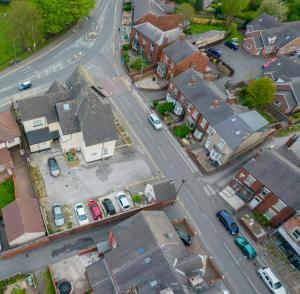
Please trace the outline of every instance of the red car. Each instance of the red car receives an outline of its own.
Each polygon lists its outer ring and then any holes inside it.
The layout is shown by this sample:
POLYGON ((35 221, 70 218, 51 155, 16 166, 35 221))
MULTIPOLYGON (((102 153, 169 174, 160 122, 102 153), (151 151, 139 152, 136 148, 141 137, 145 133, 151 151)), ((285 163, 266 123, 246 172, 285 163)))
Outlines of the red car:
POLYGON ((92 216, 94 220, 98 220, 103 218, 103 215, 101 210, 96 200, 91 200, 89 201, 88 202, 88 206, 91 212, 92 216))

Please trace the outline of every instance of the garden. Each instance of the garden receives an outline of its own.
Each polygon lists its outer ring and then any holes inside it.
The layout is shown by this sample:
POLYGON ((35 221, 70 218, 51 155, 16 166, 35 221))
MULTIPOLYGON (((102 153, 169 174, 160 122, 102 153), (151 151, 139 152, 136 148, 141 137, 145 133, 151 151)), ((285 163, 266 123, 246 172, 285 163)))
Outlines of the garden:
POLYGON ((0 196, 1 194, 0 201, 0 217, 2 214, 2 209, 10 203, 15 200, 14 188, 14 184, 12 178, 11 178, 4 182, 5 183, 0 184, 0 196))
POLYGON ((124 44, 123 47, 123 60, 124 62, 127 66, 130 72, 131 71, 141 71, 146 67, 150 65, 150 62, 148 61, 141 55, 134 54, 130 49, 128 44, 124 44))
POLYGON ((34 281, 34 277, 32 275, 22 274, 18 274, 16 275, 11 277, 0 281, 0 294, 31 294, 36 293, 36 289, 34 281))

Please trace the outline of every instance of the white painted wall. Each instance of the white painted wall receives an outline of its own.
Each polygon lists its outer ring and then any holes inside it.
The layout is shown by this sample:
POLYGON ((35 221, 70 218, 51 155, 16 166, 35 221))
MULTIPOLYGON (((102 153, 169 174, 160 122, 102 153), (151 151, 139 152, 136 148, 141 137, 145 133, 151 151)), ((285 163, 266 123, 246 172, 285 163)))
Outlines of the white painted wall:
POLYGON ((37 232, 33 233, 25 233, 8 244, 11 246, 16 246, 21 245, 25 243, 27 243, 42 237, 45 236, 45 232, 37 232))
POLYGON ((32 120, 24 121, 22 122, 24 127, 25 132, 28 132, 39 129, 46 127, 47 127, 47 122, 45 117, 39 117, 41 118, 37 118, 32 120), (42 124, 39 126, 35 126, 34 128, 34 122, 40 120, 41 120, 42 124))
POLYGON ((30 147, 30 151, 31 153, 36 152, 42 150, 49 149, 50 147, 51 141, 45 141, 47 142, 43 142, 38 144, 34 144, 29 146, 30 147))
MULTIPOLYGON (((10 142, 6 142, 6 146, 7 148, 11 148, 12 147, 20 144, 20 137, 16 137, 15 139, 14 137, 14 140, 10 142)), ((0 148, 1 150, 1 146, 0 148)))
POLYGON ((64 137, 60 131, 60 143, 64 153, 69 152, 71 148, 80 149, 82 133, 80 132, 69 135, 65 135, 64 137))
POLYGON ((48 125, 48 127, 50 132, 56 131, 59 130, 60 126, 58 122, 55 122, 48 125))

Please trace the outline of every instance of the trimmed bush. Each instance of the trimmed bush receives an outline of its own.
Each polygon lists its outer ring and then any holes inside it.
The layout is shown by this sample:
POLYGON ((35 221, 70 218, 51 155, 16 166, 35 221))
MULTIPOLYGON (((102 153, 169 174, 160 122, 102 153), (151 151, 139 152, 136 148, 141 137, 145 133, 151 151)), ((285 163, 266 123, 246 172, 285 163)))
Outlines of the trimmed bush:
POLYGON ((185 124, 181 125, 175 126, 173 130, 174 130, 176 136, 181 138, 185 138, 188 134, 192 132, 192 130, 185 124))
POLYGON ((123 51, 128 51, 129 49, 129 44, 124 44, 123 47, 123 51))
POLYGON ((162 103, 159 103, 157 107, 157 111, 161 114, 164 115, 166 111, 167 112, 172 112, 174 109, 175 105, 171 102, 166 102, 162 103))
POLYGON ((141 195, 137 194, 136 194, 132 196, 132 200, 134 203, 141 204, 142 200, 142 199, 141 195))
POLYGON ((270 226, 270 221, 261 213, 255 209, 253 211, 254 218, 263 226, 270 226))
POLYGON ((147 65, 143 58, 141 57, 138 58, 129 66, 133 69, 138 70, 140 71, 144 65, 144 67, 147 65))
POLYGON ((129 63, 130 57, 129 59, 129 55, 127 51, 124 51, 123 54, 124 61, 126 64, 129 63))

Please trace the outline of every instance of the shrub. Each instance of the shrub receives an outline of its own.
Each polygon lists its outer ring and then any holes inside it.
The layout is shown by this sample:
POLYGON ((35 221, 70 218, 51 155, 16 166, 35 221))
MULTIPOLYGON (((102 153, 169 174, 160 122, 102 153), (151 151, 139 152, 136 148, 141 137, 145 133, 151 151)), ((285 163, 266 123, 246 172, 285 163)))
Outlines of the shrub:
POLYGON ((172 102, 166 102, 158 104, 157 109, 158 112, 163 115, 166 113, 164 112, 172 112, 175 106, 174 105, 172 102))
POLYGON ((129 49, 129 44, 124 44, 123 47, 123 51, 128 51, 129 49))
POLYGON ((144 65, 145 67, 146 63, 143 59, 144 58, 140 57, 138 58, 129 66, 133 69, 137 70, 141 70, 144 65))
POLYGON ((175 126, 173 130, 174 130, 176 136, 181 138, 185 138, 189 133, 191 133, 192 130, 185 124, 181 125, 175 126))
POLYGON ((137 194, 136 194, 132 196, 132 199, 134 203, 140 204, 142 202, 142 198, 141 195, 137 194))
POLYGON ((158 100, 153 100, 152 104, 154 108, 155 107, 156 108, 158 106, 159 102, 158 100))
POLYGON ((269 220, 261 213, 255 209, 253 211, 254 218, 263 226, 269 226, 270 224, 269 220))
POLYGON ((129 55, 127 51, 124 51, 123 54, 124 61, 125 63, 129 63, 130 57, 129 59, 129 55))

